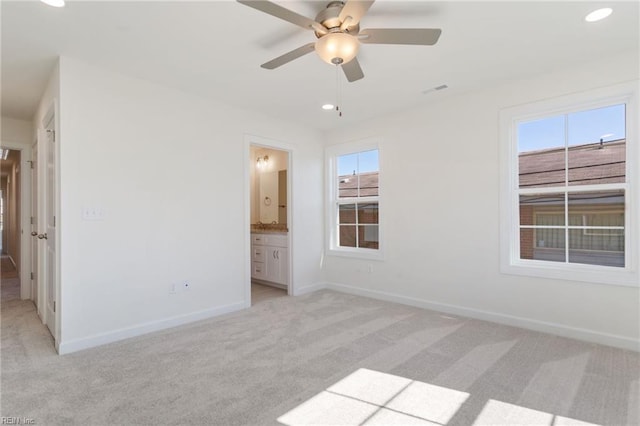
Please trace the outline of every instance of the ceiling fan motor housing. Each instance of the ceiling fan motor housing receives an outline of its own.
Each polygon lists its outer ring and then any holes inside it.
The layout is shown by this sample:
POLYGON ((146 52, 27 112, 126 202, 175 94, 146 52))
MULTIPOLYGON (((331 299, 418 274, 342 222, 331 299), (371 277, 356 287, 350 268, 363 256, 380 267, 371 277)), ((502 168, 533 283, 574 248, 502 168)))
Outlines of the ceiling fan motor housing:
MULTIPOLYGON (((317 15, 315 20, 330 30, 336 28, 340 28, 342 22, 339 17, 340 13, 344 6, 344 2, 340 1, 332 1, 317 15)), ((358 33, 359 29, 359 24, 348 27, 345 31, 354 35, 358 33)), ((316 37, 320 38, 322 35, 315 31, 316 37)))

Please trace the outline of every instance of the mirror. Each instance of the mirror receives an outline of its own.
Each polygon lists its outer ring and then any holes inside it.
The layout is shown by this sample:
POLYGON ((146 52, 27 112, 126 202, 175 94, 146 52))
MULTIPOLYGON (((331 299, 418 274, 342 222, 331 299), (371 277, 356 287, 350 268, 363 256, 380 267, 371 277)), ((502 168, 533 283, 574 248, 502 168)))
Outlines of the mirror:
POLYGON ((287 170, 289 166, 289 152, 262 146, 250 145, 250 160, 253 164, 250 170, 250 196, 251 200, 250 211, 252 224, 277 225, 271 227, 286 230, 288 221, 287 214, 288 200, 288 181, 287 170))
POLYGON ((284 170, 259 173, 259 221, 265 224, 277 223, 286 225, 287 221, 287 171, 284 170))

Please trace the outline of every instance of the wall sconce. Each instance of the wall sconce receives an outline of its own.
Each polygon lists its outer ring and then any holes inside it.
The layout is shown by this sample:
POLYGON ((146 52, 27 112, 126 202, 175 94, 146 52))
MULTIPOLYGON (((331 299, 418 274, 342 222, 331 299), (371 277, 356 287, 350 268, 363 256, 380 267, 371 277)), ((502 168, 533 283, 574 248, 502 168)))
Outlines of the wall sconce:
POLYGON ((257 162, 256 167, 260 169, 261 168, 265 168, 267 167, 269 158, 268 155, 263 155, 265 156, 261 156, 257 157, 257 162))

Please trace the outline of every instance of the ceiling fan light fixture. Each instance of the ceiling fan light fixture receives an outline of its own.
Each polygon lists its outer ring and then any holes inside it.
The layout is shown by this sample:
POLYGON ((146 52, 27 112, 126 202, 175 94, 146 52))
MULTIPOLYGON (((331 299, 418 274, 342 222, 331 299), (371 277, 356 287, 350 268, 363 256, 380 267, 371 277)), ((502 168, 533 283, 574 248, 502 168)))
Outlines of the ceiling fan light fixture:
POLYGON ((316 41, 315 49, 321 59, 330 64, 338 65, 347 63, 357 56, 359 48, 359 40, 354 36, 340 32, 333 32, 323 36, 316 41))
POLYGON ((65 6, 65 0, 39 0, 42 2, 50 6, 60 8, 65 6))

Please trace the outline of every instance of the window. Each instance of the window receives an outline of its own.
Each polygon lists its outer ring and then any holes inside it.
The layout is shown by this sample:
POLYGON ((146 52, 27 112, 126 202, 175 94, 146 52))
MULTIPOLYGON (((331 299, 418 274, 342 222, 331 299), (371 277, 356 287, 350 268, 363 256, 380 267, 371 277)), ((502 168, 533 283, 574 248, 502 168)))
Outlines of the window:
POLYGON ((638 227, 632 201, 634 191, 632 175, 637 170, 636 107, 636 87, 622 86, 523 106, 506 110, 501 113, 503 175, 502 180, 501 268, 503 272, 595 282, 638 285, 638 242, 632 231, 638 227))
POLYGON ((328 163, 329 189, 329 251, 333 254, 372 258, 380 257, 380 187, 379 147, 377 142, 371 141, 366 141, 331 147, 327 151, 328 163))

